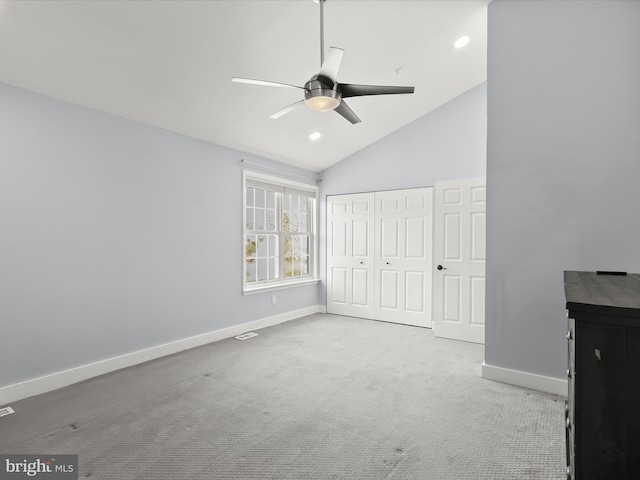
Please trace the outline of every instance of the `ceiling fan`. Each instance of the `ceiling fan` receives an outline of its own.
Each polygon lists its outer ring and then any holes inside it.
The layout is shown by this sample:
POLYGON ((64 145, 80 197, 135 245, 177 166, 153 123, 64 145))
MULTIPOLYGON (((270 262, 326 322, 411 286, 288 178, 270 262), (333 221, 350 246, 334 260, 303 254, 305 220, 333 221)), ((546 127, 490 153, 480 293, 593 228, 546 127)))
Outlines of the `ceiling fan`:
POLYGON ((304 99, 298 101, 271 115, 270 119, 277 119, 305 103, 311 109, 322 112, 333 110, 353 124, 361 122, 359 118, 343 100, 345 98, 370 95, 405 94, 414 94, 414 87, 402 86, 388 86, 339 83, 337 77, 344 53, 343 49, 330 46, 326 61, 324 57, 324 34, 323 5, 326 0, 313 0, 320 4, 320 47, 321 67, 319 73, 311 77, 303 87, 276 82, 236 77, 231 78, 232 82, 244 83, 267 86, 304 89, 304 99))

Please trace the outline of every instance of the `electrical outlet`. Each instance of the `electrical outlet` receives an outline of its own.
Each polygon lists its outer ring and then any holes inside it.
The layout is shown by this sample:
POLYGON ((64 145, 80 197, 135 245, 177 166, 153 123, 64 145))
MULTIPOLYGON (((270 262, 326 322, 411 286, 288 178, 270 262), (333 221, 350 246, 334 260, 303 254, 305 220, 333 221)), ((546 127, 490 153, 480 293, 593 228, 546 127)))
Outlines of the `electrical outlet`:
POLYGON ((274 293, 274 295, 272 295, 272 305, 278 304, 277 303, 277 297, 274 293))

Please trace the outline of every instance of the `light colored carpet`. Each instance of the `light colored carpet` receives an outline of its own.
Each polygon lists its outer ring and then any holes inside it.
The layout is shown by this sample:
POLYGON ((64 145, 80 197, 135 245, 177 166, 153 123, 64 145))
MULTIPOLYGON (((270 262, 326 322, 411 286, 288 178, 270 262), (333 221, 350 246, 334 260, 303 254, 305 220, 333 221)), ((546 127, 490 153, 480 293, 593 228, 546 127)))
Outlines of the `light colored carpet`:
POLYGON ((228 339, 79 383, 59 390, 11 404, 17 413, 0 419, 0 453, 79 454, 79 478, 106 479, 335 480, 398 480, 565 479, 564 398, 499 383, 479 378, 484 346, 435 338, 430 330, 340 316, 317 314, 258 331, 259 336, 243 341, 228 339))

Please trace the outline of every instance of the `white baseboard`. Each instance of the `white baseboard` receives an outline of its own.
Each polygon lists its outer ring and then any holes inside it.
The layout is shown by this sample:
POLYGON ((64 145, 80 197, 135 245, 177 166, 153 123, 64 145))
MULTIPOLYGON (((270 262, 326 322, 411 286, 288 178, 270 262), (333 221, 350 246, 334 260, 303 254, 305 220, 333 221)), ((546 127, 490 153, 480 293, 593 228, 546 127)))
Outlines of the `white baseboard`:
POLYGON ((508 369, 500 367, 489 365, 483 362, 482 367, 482 377, 487 379, 510 384, 527 388, 566 397, 568 392, 568 384, 567 380, 544 376, 521 371, 508 369))
POLYGON ((0 407, 15 401, 54 390, 91 378, 158 358, 241 334, 250 331, 268 327, 315 313, 325 313, 326 307, 322 305, 317 305, 221 329, 119 356, 48 375, 5 387, 0 388, 0 407))

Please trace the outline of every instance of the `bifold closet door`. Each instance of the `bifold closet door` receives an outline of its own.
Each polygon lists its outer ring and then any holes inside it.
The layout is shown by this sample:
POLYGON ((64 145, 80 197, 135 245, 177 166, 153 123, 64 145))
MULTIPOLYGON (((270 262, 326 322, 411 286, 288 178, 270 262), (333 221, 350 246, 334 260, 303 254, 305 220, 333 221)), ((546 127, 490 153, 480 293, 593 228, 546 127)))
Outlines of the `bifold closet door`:
POLYGON ((375 192, 375 286, 374 295, 375 303, 374 319, 431 328, 432 244, 432 188, 420 188, 407 190, 375 192))
POLYGON ((431 266, 432 244, 432 187, 406 190, 332 196, 327 197, 327 312, 426 327, 431 327, 431 293, 432 277, 431 266))
POLYGON ((327 197, 327 312, 337 314, 367 318, 373 318, 374 304, 373 298, 374 292, 374 247, 374 193, 331 196, 327 197))

